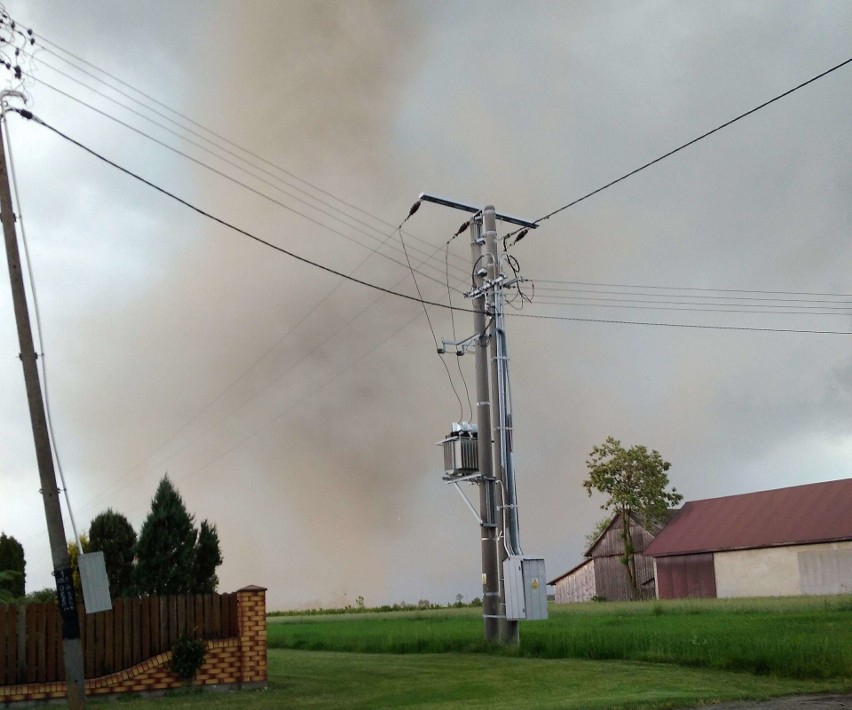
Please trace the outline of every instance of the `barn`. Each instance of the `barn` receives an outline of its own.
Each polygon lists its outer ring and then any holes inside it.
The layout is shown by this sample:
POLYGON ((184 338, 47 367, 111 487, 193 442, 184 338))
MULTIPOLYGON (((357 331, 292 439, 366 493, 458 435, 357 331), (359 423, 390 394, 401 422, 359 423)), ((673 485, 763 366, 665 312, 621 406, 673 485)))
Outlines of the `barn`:
POLYGON ((648 546, 644 554, 653 560, 657 596, 662 599, 695 597, 736 597, 852 593, 852 478, 738 495, 687 502, 648 546))
MULTIPOLYGON (((585 561, 547 583, 555 587, 555 602, 561 603, 589 601, 594 598, 609 600, 629 600, 634 598, 626 569, 620 558, 623 554, 623 542, 621 538, 622 524, 621 514, 617 514, 584 554, 585 561)), ((634 549, 633 565, 639 586, 639 594, 641 599, 654 598, 655 592, 653 573, 653 562, 643 554, 646 548, 653 540, 657 527, 645 526, 639 516, 631 514, 630 533, 634 549)))

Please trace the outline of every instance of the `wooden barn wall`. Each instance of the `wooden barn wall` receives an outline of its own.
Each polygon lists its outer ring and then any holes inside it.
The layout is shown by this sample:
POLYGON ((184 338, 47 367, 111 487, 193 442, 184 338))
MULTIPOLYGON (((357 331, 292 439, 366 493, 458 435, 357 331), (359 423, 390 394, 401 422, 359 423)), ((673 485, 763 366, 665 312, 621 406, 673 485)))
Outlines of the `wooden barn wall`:
MULTIPOLYGON (((595 577, 597 596, 602 597, 609 601, 621 601, 634 599, 633 592, 627 572, 619 556, 595 557, 595 577)), ((655 594, 653 560, 637 553, 634 557, 636 565, 636 575, 639 588, 639 599, 655 599, 655 594)))
MULTIPOLYGON (((622 555, 624 548, 620 518, 611 526, 590 551, 592 558, 622 555)), ((642 553, 655 538, 642 527, 631 520, 630 533, 635 553, 642 553)))
POLYGON ((575 570, 570 574, 558 580, 555 586, 555 602, 560 603, 566 603, 590 601, 596 593, 594 568, 596 563, 593 559, 575 570))

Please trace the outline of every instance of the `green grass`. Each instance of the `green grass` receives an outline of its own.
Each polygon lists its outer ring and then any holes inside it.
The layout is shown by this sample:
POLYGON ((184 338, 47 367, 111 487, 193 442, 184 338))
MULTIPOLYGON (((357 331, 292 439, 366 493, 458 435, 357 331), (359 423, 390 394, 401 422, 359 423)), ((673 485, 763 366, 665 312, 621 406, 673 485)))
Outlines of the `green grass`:
MULTIPOLYGON (((666 602, 561 605, 552 607, 548 621, 521 623, 521 647, 511 653, 530 658, 617 660, 662 663, 799 679, 852 679, 852 600, 848 597, 745 600, 709 600, 666 602)), ((450 653, 493 652, 483 644, 481 613, 474 609, 447 610, 342 616, 276 617, 268 625, 270 648, 367 653, 450 653)))
POLYGON ((98 705, 126 704, 130 710, 168 710, 172 708, 230 708, 244 710, 271 710, 280 708, 353 709, 403 708, 416 709, 443 708, 488 708, 492 710, 523 708, 646 710, 692 707, 715 702, 748 698, 763 699, 783 695, 849 689, 841 683, 824 681, 799 681, 710 670, 628 662, 542 659, 456 653, 411 655, 270 650, 269 690, 218 693, 194 691, 171 693, 163 697, 96 701, 98 705))
POLYGON ((480 610, 462 609, 297 617, 280 616, 269 619, 269 686, 268 690, 214 693, 192 689, 158 698, 126 698, 98 701, 93 704, 127 704, 131 710, 182 708, 228 708, 254 710, 281 708, 536 708, 650 710, 691 707, 725 701, 825 692, 852 693, 852 597, 588 604, 552 606, 550 620, 521 624, 521 648, 509 651, 484 646, 480 610))

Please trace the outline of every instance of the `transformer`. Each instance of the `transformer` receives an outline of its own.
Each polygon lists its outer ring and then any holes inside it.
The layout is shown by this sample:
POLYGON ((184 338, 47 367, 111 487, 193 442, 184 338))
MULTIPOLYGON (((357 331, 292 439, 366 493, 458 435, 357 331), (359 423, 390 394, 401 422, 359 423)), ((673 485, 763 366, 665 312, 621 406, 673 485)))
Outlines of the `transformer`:
POLYGON ((443 447, 444 457, 444 480, 452 480, 467 479, 477 476, 479 472, 478 461, 478 438, 476 425, 466 422, 452 424, 451 431, 444 440, 436 443, 443 447))

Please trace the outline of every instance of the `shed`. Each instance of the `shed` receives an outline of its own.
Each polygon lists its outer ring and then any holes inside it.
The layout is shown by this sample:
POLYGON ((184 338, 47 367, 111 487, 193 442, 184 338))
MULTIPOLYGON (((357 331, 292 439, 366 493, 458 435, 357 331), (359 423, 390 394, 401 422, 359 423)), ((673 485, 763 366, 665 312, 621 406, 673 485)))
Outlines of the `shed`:
MULTIPOLYGON (((557 603, 589 601, 595 598, 610 600, 629 600, 634 598, 626 569, 621 559, 623 555, 623 542, 621 538, 622 515, 616 514, 605 529, 584 553, 586 560, 548 583, 555 587, 555 599, 557 603)), ((634 514, 630 521, 630 533, 634 550, 632 566, 635 570, 640 598, 654 598, 655 593, 653 563, 643 553, 653 539, 658 527, 644 525, 640 517, 634 514)))
POLYGON ((658 598, 771 596, 849 593, 852 589, 852 479, 838 480, 704 500, 687 502, 646 549, 645 554, 653 559, 658 598))

